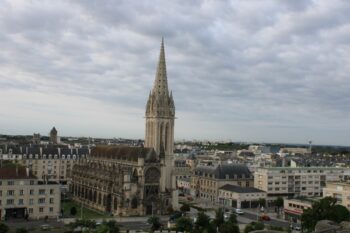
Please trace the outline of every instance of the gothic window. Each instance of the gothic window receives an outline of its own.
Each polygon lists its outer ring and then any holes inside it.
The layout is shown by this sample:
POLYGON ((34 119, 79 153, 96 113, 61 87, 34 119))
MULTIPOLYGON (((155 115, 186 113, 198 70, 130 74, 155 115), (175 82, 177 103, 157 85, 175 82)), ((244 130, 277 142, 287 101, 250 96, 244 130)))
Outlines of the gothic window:
POLYGON ((114 198, 114 210, 117 210, 118 204, 117 198, 114 198))
POLYGON ((169 123, 166 123, 165 132, 165 141, 164 150, 167 151, 168 145, 168 135, 169 127, 169 123))
POLYGON ((146 171, 145 178, 145 183, 159 183, 160 175, 160 173, 158 169, 153 167, 151 168, 150 168, 146 171))

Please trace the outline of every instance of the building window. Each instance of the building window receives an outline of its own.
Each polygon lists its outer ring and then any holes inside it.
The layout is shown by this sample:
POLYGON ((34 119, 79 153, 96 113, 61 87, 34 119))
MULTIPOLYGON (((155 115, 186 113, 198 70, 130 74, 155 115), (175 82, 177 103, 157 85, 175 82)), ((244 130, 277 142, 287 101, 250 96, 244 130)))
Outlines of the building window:
POLYGON ((14 199, 7 199, 7 205, 13 205, 14 203, 14 199))
POLYGON ((50 204, 53 204, 54 202, 54 198, 50 198, 50 204))
POLYGON ((7 192, 7 196, 13 196, 15 192, 14 190, 8 190, 7 192))
POLYGON ((33 212, 33 208, 29 208, 29 213, 32 214, 33 212))
POLYGON ((33 205, 34 203, 34 199, 29 199, 29 205, 33 205))
POLYGON ((14 181, 9 181, 7 182, 9 186, 12 185, 14 185, 14 181))
POLYGON ((40 207, 39 210, 40 213, 44 212, 44 208, 42 207, 40 207))
POLYGON ((32 188, 30 191, 30 195, 34 195, 34 190, 32 188))
POLYGON ((23 196, 24 192, 23 190, 20 190, 20 195, 23 196))
POLYGON ((19 205, 23 205, 24 203, 23 199, 19 199, 18 202, 19 205))
POLYGON ((45 198, 39 198, 38 201, 39 204, 41 204, 45 203, 45 198))
POLYGON ((30 185, 34 185, 34 180, 30 180, 30 185))
POLYGON ((45 189, 40 189, 39 191, 39 195, 44 195, 45 193, 45 189))
POLYGON ((53 207, 50 207, 49 210, 52 214, 53 211, 53 207))

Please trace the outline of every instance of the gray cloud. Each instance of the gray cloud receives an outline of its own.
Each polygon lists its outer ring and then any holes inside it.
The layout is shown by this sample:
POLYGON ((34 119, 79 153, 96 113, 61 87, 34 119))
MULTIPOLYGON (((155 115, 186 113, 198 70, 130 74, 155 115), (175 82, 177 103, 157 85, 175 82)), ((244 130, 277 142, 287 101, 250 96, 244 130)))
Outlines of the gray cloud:
POLYGON ((7 109, 6 114, 0 114, 0 131, 6 133, 31 133, 38 130, 45 132, 55 123, 64 135, 123 136, 142 138, 144 133, 144 107, 148 93, 152 86, 158 57, 161 36, 165 36, 169 84, 174 93, 178 116, 176 132, 176 138, 196 138, 271 141, 304 142, 311 137, 316 143, 349 144, 350 128, 350 93, 350 66, 350 3, 346 1, 278 1, 274 0, 258 1, 144 1, 140 2, 120 1, 38 1, 1 1, 0 6, 0 104, 7 109), (37 120, 28 114, 42 114, 37 120), (85 120, 80 122, 75 120, 78 115, 85 120))

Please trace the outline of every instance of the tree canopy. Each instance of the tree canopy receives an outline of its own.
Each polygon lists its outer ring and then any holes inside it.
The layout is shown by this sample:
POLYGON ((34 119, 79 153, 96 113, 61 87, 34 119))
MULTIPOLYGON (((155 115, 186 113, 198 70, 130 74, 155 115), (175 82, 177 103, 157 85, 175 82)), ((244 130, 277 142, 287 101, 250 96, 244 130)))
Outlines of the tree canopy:
POLYGON ((330 197, 326 197, 313 203, 311 208, 304 210, 301 220, 302 220, 302 225, 303 231, 308 232, 313 231, 315 226, 318 221, 323 220, 331 220, 339 223, 350 219, 350 213, 348 209, 343 206, 337 204, 337 199, 330 197))

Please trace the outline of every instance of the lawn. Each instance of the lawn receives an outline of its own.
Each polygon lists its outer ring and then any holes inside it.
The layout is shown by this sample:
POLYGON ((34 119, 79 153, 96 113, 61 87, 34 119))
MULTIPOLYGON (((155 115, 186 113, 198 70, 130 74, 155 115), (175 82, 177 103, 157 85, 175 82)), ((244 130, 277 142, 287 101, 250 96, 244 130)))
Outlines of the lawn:
POLYGON ((108 215, 100 212, 96 210, 90 209, 85 206, 81 209, 82 205, 78 203, 73 201, 65 201, 63 202, 62 203, 63 213, 64 217, 75 217, 80 218, 81 216, 81 211, 82 213, 82 217, 86 219, 94 219, 110 217, 108 215), (70 211, 73 206, 76 208, 77 212, 75 216, 70 215, 70 211))

